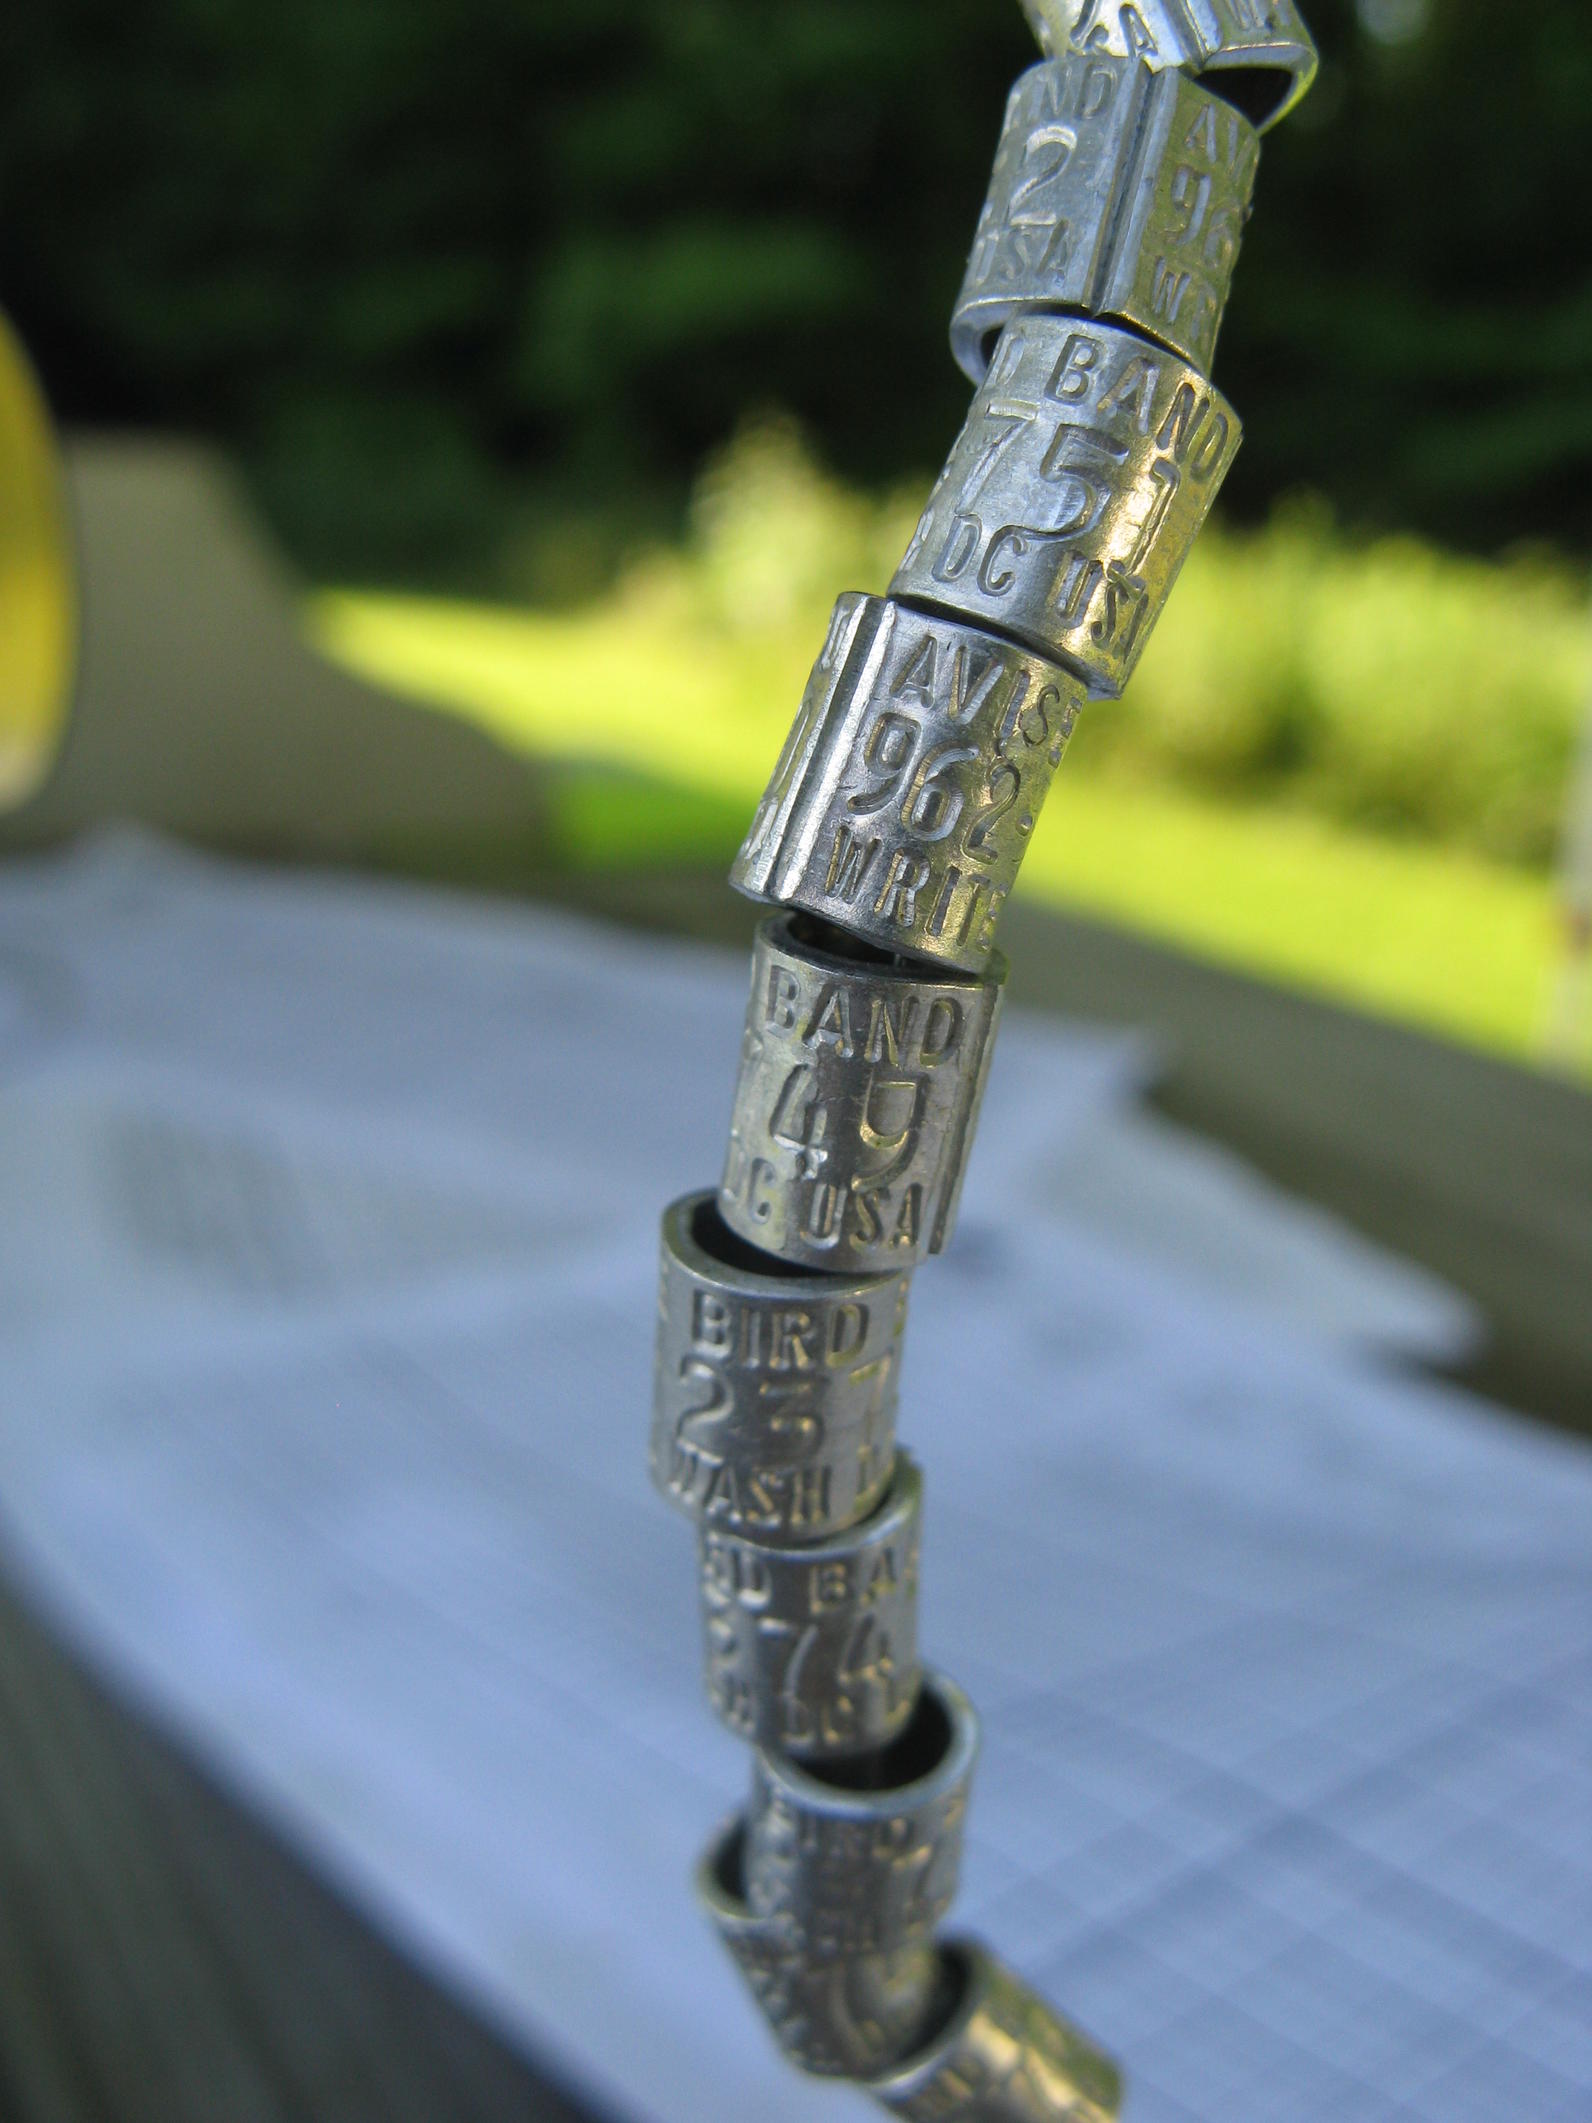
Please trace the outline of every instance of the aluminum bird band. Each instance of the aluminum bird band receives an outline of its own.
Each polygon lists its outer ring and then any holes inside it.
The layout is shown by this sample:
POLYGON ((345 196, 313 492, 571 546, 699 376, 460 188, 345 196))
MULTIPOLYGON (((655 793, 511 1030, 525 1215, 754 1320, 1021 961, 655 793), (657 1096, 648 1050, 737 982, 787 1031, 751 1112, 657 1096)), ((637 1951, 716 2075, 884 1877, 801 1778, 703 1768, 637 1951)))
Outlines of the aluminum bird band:
MULTIPOLYGON (((985 976, 912 972, 887 959, 843 956, 832 939, 809 940, 797 919, 780 916, 761 924, 754 947, 749 1001, 719 1208, 734 1233, 785 1262, 839 1273, 876 1272, 906 1266, 942 1249, 950 1234, 993 1042, 1005 967, 999 960, 985 976)), ((903 863, 892 891, 897 901, 914 897, 903 863)))
POLYGON ((1289 0, 1022 0, 1047 58, 1016 83, 952 327, 953 351, 978 390, 887 596, 841 596, 794 725, 731 875, 738 890, 781 910, 759 925, 723 1181, 673 1204, 663 1217, 652 1432, 653 1480, 696 1525, 708 1695, 720 1717, 758 1749, 748 1812, 720 1829, 698 1869, 698 1896, 792 2065, 856 2082, 908 2123, 1112 2123, 1123 2097, 1118 2067, 975 1942, 933 1943, 954 1891, 977 1738, 972 1709, 952 1683, 920 1667, 916 1634, 923 1482, 894 1439, 909 1272, 949 1239, 997 1024, 1005 970, 996 925, 1080 710, 1126 685, 1239 444, 1237 415, 1207 379, 1258 166, 1258 135, 1303 96, 1316 68, 1314 46, 1289 0))
POLYGON ((995 927, 1087 692, 1082 681, 1056 664, 955 620, 933 617, 891 600, 848 593, 840 599, 784 753, 731 873, 732 884, 751 897, 801 908, 882 949, 978 973, 989 966, 995 927))
POLYGON ((854 1789, 841 1766, 794 1764, 765 1749, 757 1754, 747 1826, 745 1867, 749 1908, 757 1916, 782 1919, 815 1959, 883 1954, 932 1937, 954 1897, 978 1733, 972 1706, 960 1690, 940 1676, 926 1673, 913 1720, 880 1765, 881 1787, 854 1789))
POLYGON ((753 1916, 744 1897, 745 1822, 738 1817, 723 1825, 697 1869, 697 1896, 765 2015, 786 2058, 802 2070, 820 2076, 863 2079, 896 2066, 920 2041, 925 2027, 941 2025, 948 2013, 952 1991, 945 1962, 934 1947, 920 1938, 876 1954, 818 1955, 784 1916, 753 1916))
POLYGON ((1124 60, 1075 54, 1036 66, 1020 78, 1011 95, 988 196, 952 319, 951 342, 956 361, 975 384, 982 382, 994 343, 1011 317, 1027 309, 1069 310, 1123 323, 1160 342, 1202 371, 1210 369, 1258 167, 1259 137, 1244 117, 1216 95, 1176 74, 1155 74, 1124 60))
POLYGON ((865 2083, 884 2106, 913 2123, 1110 2123, 1118 2115, 1123 2093, 1122 2075, 1088 2038, 1069 2025, 980 1945, 970 1944, 944 1949, 957 1986, 947 2020, 923 2050, 865 2083))
POLYGON ((898 1452, 890 1493, 882 1505, 854 1528, 821 1543, 786 1549, 703 1525, 699 1534, 699 1565, 707 1692, 715 1710, 730 1729, 749 1741, 806 1759, 863 1755, 881 1749, 906 1726, 916 1703, 919 1680, 916 1619, 920 1551, 921 1477, 910 1457, 898 1452))
POLYGON ((797 1277, 729 1232, 709 1189, 673 1204, 663 1217, 654 1393, 653 1478, 668 1500, 700 1522, 754 1539, 788 1544, 829 1539, 871 1514, 892 1482, 899 1364, 909 1285, 908 1276, 797 1277))
POLYGON ((1240 424, 1228 402, 1190 364, 1121 328, 1063 315, 1024 313, 1005 327, 968 417, 891 583, 891 595, 979 623, 1075 670, 1095 694, 1119 695, 1135 666, 1239 446, 1240 424))
POLYGON ((1293 109, 1310 87, 1319 66, 1314 44, 1292 0, 1019 0, 1043 52, 1056 57, 1073 48, 1091 55, 1112 54, 1155 70, 1181 70, 1216 90, 1264 131, 1293 109))

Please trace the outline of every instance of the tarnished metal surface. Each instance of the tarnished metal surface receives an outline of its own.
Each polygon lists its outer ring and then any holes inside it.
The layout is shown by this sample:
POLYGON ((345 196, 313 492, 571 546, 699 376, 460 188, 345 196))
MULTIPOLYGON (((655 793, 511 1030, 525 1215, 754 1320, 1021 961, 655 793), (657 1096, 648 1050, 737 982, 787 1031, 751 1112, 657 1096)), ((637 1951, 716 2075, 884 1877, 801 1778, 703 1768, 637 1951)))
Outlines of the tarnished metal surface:
POLYGON ((840 597, 793 730, 730 877, 747 895, 799 907, 885 950, 976 972, 989 963, 998 913, 1008 896, 1087 690, 1074 673, 976 628, 879 598, 850 593, 840 597))
POLYGON ((909 1284, 906 1274, 820 1278, 797 1275, 747 1246, 723 1224, 712 1189, 671 1204, 662 1219, 651 1463, 654 1481, 667 1499, 696 1519, 751 1538, 791 1543, 824 1540, 869 1515, 890 1485, 900 1358, 909 1284))
POLYGON ((973 1708, 961 1690, 938 1674, 926 1673, 911 1724, 860 1781, 846 1766, 796 1765, 764 1749, 756 1758, 745 1848, 745 1892, 753 1915, 782 1920, 809 1954, 818 1959, 887 1953, 914 1942, 926 1943, 949 1910, 957 1882, 978 1734, 973 1708))
POLYGON ((1156 68, 1182 69, 1216 88, 1250 116, 1263 132, 1287 114, 1308 91, 1319 65, 1315 46, 1293 0, 1021 0, 1021 5, 1044 52, 1058 56, 1071 45, 1086 51, 1113 54, 1156 68))
POLYGON ((1114 2123, 1124 2090, 1116 2064, 976 1942, 945 1947, 961 1991, 947 2023, 920 2053, 868 2082, 868 2088, 889 2110, 913 2123, 1114 2123))
POLYGON ((737 1818, 721 1828, 697 1869, 697 1895, 758 2002, 787 2060, 800 2069, 823 2077, 866 2078, 916 2049, 945 2012, 946 1970, 940 1953, 922 1940, 880 1954, 813 1956, 783 1916, 754 1917, 744 1897, 745 1822, 737 1818))
POLYGON ((745 1740, 807 1760, 859 1755, 886 1746, 911 1719, 918 1690, 917 1610, 922 1484, 917 1467, 905 1454, 898 1454, 889 1496, 869 1519, 823 1543, 783 1548, 703 1525, 699 1534, 699 1580, 704 1631, 705 1677, 709 1698, 722 1721, 745 1740))
POLYGON ((955 1888, 976 1727, 960 1691, 917 1667, 919 1475, 900 1453, 888 1497, 870 1511, 890 1429, 902 1313, 874 1303, 949 1239, 999 1014, 1004 971, 995 926, 1081 706, 1125 687, 1239 445, 1238 417, 1207 378, 1258 165, 1258 134, 1309 86, 1315 51, 1288 0, 1023 0, 1049 58, 1017 82, 951 331, 957 358, 979 388, 886 596, 842 595, 796 719, 731 875, 738 890, 789 910, 759 926, 717 1218, 702 1194, 665 1215, 653 1443, 654 1480, 697 1520, 709 1695, 722 1719, 759 1747, 749 1814, 720 1833, 699 1870, 699 1894, 790 2060, 808 2071, 852 2078, 913 2123, 1112 2123, 1123 2095, 1117 2067, 977 1945, 931 1945, 955 1888))
POLYGON ((994 342, 1012 316, 1033 308, 1080 312, 1132 326, 1207 372, 1211 364, 1259 165, 1259 136, 1239 111, 1187 78, 1105 55, 1070 54, 1032 68, 1019 79, 1009 101, 989 191, 951 321, 954 358, 975 384, 983 379, 994 342))
POLYGON ((1123 329, 1062 317, 1029 314, 1009 324, 892 583, 891 594, 982 623, 1074 668, 1096 693, 1119 694, 1130 676, 1240 444, 1240 422, 1226 399, 1189 364, 1123 329))
POLYGON ((799 920, 779 916, 761 925, 754 945, 751 986, 720 1204, 725 1221, 740 1236, 782 1260, 844 1274, 904 1267, 942 1249, 949 1235, 993 1041, 1005 968, 997 959, 985 976, 915 974, 887 961, 844 957, 803 936, 799 920))

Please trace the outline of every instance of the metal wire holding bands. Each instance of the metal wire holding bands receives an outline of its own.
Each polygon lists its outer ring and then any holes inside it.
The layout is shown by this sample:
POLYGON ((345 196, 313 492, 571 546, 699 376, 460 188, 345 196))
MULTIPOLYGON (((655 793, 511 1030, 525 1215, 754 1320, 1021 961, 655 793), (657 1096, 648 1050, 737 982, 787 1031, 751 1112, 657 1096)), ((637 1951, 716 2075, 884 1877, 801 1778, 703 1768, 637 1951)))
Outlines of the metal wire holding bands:
POLYGON ((977 394, 886 596, 841 596, 790 736, 731 874, 737 889, 777 910, 759 926, 723 1182, 664 1213, 652 1438, 653 1480, 697 1524, 707 1692, 719 1717, 758 1749, 748 1811, 720 1828, 698 1868, 698 1894, 792 2064, 854 2082, 911 2123, 1109 2123, 1121 2106, 1118 2068, 977 1943, 934 1938, 954 1889, 978 1734, 971 1706, 950 1681, 919 1665, 916 1624, 922 1475, 894 1440, 910 1271, 948 1241, 996 1029, 1005 970, 993 936, 1078 713, 1124 688, 1239 445, 1238 417, 1207 378, 1259 162, 1259 135, 1309 88, 1316 53, 1290 0, 1021 0, 1046 56, 1014 86, 950 336, 977 394))

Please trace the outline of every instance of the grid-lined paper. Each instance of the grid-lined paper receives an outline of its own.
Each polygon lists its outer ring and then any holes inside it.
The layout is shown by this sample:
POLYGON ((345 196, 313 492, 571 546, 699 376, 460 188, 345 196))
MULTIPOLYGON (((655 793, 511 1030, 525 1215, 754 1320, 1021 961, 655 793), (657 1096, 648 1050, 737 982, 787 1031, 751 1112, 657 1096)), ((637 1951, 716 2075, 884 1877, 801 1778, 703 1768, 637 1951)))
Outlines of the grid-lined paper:
MULTIPOLYGON (((686 1894, 689 1864, 745 1781, 744 1758, 699 1704, 690 1534, 644 1481, 655 1211, 716 1170, 742 1000, 740 968, 705 955, 399 892, 256 878, 136 845, 12 871, 0 883, 1 1517, 11 1561, 64 1626, 416 1947, 623 2113, 681 2123, 750 2114, 779 2123, 865 2114, 855 2096, 786 2073, 686 1894)), ((1021 1023, 1005 1030, 955 1248, 917 1278, 902 1425, 927 1473, 923 1641, 976 1698, 985 1732, 959 1916, 1126 2060, 1134 2123, 1584 2122, 1592 2112, 1592 1459, 1405 1375, 1408 1357, 1452 1349, 1467 1321, 1447 1295, 1134 1113, 1138 1060, 1117 1042, 1021 1023)))

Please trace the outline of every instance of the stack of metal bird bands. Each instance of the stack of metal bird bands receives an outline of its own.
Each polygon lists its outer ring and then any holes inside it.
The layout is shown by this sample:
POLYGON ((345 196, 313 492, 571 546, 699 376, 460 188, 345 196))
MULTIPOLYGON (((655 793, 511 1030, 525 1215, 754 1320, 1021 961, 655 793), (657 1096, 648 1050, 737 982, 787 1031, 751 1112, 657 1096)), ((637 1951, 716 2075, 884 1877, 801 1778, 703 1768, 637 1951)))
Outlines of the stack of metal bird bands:
POLYGON ((1257 172, 1260 137, 1309 87, 1316 54, 1290 0, 1023 0, 1046 56, 1013 89, 951 336, 976 396, 886 596, 842 595, 785 750, 732 872, 739 890, 778 909, 760 926, 722 1185, 675 1203, 664 1216, 651 1460, 656 1485, 697 1524, 707 1692, 721 1719, 757 1749, 749 1809, 719 1831, 699 1870, 699 1894, 793 2064, 856 2081, 915 2123, 1114 2118, 1122 2098, 1118 2069, 977 1944, 935 1939, 954 1892, 978 1728, 953 1683, 920 1665, 916 1626, 922 1475, 894 1440, 910 1271, 948 1241, 997 1024, 1004 973, 995 927, 1079 711, 1125 687, 1239 444, 1238 417, 1207 378, 1257 172))

